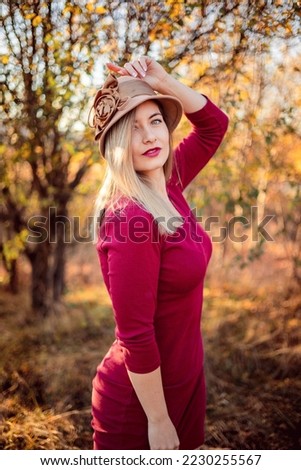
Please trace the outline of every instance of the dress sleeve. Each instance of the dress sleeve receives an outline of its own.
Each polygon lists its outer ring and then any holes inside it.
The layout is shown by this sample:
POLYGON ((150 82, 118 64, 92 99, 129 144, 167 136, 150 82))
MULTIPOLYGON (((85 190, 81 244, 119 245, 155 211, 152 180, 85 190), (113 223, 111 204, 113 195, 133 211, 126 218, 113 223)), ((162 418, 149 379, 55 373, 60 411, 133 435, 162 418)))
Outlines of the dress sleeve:
POLYGON ((160 366, 160 357, 154 330, 154 318, 156 309, 158 282, 160 267, 160 244, 157 227, 152 216, 142 209, 138 208, 134 205, 122 211, 122 215, 111 217, 105 224, 105 230, 106 234, 101 246, 107 264, 104 268, 107 273, 107 286, 112 302, 116 325, 116 337, 123 350, 126 368, 132 372, 141 373, 151 372, 160 366))
POLYGON ((174 168, 171 180, 177 184, 180 184, 182 192, 207 163, 214 154, 219 146, 228 127, 228 116, 215 105, 206 97, 207 102, 202 109, 193 113, 186 114, 186 116, 192 124, 192 131, 187 137, 182 140, 175 150, 174 157, 174 168))

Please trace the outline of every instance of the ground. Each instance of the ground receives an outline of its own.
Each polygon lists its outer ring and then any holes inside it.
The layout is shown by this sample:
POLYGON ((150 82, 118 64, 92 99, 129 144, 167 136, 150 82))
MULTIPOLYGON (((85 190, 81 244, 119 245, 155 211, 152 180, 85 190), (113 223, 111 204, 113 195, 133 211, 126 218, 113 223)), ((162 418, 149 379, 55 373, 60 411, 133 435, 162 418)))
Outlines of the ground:
MULTIPOLYGON (((272 282, 274 274, 264 276, 265 282, 257 282, 256 277, 233 271, 229 277, 221 267, 219 280, 215 277, 216 260, 208 274, 205 290, 205 299, 202 324, 205 344, 208 400, 205 449, 301 449, 301 292, 293 282, 272 282)), ((0 392, 0 449, 92 449, 92 434, 90 423, 91 382, 97 366, 114 338, 114 327, 110 302, 94 258, 89 259, 86 254, 74 254, 68 268, 68 287, 62 303, 56 314, 45 320, 35 318, 31 312, 25 271, 23 287, 18 295, 12 295, 1 286, 0 309, 0 392)), ((251 272, 256 272, 256 263, 251 272)))

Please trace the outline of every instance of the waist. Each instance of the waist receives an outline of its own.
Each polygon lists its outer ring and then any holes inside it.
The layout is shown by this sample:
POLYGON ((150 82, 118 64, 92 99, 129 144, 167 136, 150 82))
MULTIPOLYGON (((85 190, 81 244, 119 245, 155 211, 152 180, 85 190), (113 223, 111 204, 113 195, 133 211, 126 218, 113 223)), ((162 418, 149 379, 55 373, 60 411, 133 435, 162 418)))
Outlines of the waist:
MULTIPOLYGON (((181 348, 171 348, 168 350, 159 347, 161 359, 161 371, 163 387, 184 387, 200 373, 203 369, 204 358, 202 341, 200 337, 200 341, 181 350, 181 348)), ((102 389, 105 382, 115 386, 119 387, 133 388, 125 365, 123 349, 117 339, 112 345, 97 368, 97 372, 94 381, 94 385, 98 388, 97 383, 102 389)))

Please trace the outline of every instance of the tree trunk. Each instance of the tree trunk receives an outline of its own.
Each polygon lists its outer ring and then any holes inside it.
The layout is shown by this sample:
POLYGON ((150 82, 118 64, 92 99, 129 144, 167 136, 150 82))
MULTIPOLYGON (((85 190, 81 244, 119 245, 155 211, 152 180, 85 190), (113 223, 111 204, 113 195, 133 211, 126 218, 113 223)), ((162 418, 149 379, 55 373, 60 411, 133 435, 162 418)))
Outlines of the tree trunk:
POLYGON ((17 260, 12 260, 11 262, 11 266, 9 272, 9 289, 11 293, 16 294, 17 294, 19 290, 18 275, 17 264, 17 260))
POLYGON ((64 238, 64 227, 59 226, 57 232, 57 242, 53 256, 54 256, 53 263, 54 263, 53 268, 53 277, 52 281, 53 289, 53 297, 54 301, 59 301, 64 291, 65 285, 65 257, 66 241, 64 238))
POLYGON ((31 253, 30 258, 32 273, 32 284, 31 288, 32 300, 32 307, 34 311, 38 316, 45 317, 50 313, 51 307, 51 297, 49 277, 49 260, 51 248, 47 240, 44 242, 36 245, 35 250, 31 253))
POLYGON ((64 291, 65 285, 65 251, 67 244, 71 242, 71 224, 68 215, 66 204, 68 200, 60 201, 57 212, 51 213, 50 222, 51 229, 55 235, 53 246, 52 266, 51 273, 52 277, 51 281, 52 287, 52 295, 55 302, 59 301, 64 291))
POLYGON ((31 290, 32 300, 32 308, 38 316, 45 317, 54 311, 55 304, 59 302, 63 293, 65 286, 65 241, 62 234, 58 235, 59 232, 63 232, 63 227, 58 229, 57 233, 58 237, 58 241, 53 246, 47 242, 37 245, 35 251, 30 255, 30 259, 32 271, 32 286, 31 290))

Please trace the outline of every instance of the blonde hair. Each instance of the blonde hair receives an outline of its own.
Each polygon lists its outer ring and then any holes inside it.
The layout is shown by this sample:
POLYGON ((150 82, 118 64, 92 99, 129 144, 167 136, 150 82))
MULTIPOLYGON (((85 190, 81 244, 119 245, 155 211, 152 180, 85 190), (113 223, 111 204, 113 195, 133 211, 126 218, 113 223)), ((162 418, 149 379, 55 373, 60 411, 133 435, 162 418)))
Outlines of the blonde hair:
MULTIPOLYGON (((114 211, 120 208, 120 200, 125 197, 141 206, 154 217, 158 224, 159 233, 163 235, 171 234, 175 232, 179 226, 183 225, 183 218, 176 209, 166 203, 166 200, 152 188, 150 183, 145 175, 140 174, 135 171, 131 153, 131 129, 133 124, 135 113, 135 109, 121 118, 107 133, 105 147, 105 154, 107 165, 102 186, 99 191, 94 204, 93 227, 94 234, 93 243, 97 242, 99 227, 103 221, 106 209, 114 211), (172 225, 168 222, 172 220, 172 225)), ((173 164, 172 138, 170 134, 170 149, 168 158, 163 167, 166 182, 170 178, 173 164)))

